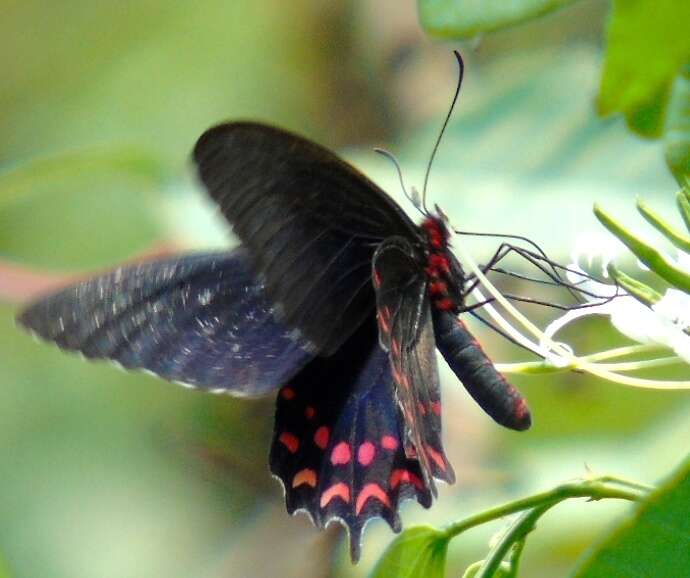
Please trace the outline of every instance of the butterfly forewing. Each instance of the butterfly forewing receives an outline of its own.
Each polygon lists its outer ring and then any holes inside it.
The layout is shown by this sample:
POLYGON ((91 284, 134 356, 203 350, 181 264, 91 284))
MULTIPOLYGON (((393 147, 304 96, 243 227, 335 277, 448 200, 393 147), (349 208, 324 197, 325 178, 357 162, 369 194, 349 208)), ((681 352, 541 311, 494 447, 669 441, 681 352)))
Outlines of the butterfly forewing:
POLYGON ((434 492, 433 477, 450 482, 454 480, 453 470, 444 454, 441 437, 441 408, 440 391, 430 304, 426 292, 427 283, 420 255, 407 240, 399 237, 386 240, 377 250, 373 263, 373 276, 377 299, 377 315, 381 344, 389 353, 396 395, 403 414, 406 431, 404 442, 406 454, 419 460, 425 479, 434 492))
POLYGON ((258 395, 277 388, 308 362, 311 356, 289 330, 275 321, 272 306, 266 299, 261 285, 256 282, 250 269, 245 249, 231 252, 194 255, 121 267, 108 274, 74 285, 30 305, 18 318, 20 323, 41 337, 54 342, 64 349, 78 351, 90 358, 110 359, 128 368, 147 369, 164 378, 207 389, 225 390, 248 395, 258 395))
POLYGON ((370 320, 351 337, 337 353, 328 358, 316 358, 278 393, 274 437, 270 459, 271 469, 284 483, 288 512, 307 510, 317 526, 322 527, 331 519, 338 519, 349 528, 353 560, 359 558, 361 533, 367 521, 374 517, 383 517, 396 532, 401 528, 397 507, 402 499, 415 498, 427 508, 431 503, 431 492, 424 482, 418 460, 406 457, 403 444, 404 424, 396 400, 388 355, 378 344, 375 325, 370 320))
POLYGON ((391 235, 414 236, 416 228, 399 207, 372 182, 329 151, 311 142, 282 130, 258 124, 246 122, 221 125, 206 132, 199 140, 194 151, 194 158, 202 181, 250 253, 257 273, 265 280, 268 294, 286 325, 299 329, 317 350, 327 355, 332 354, 374 310, 374 296, 369 281, 371 261, 376 244, 391 235))

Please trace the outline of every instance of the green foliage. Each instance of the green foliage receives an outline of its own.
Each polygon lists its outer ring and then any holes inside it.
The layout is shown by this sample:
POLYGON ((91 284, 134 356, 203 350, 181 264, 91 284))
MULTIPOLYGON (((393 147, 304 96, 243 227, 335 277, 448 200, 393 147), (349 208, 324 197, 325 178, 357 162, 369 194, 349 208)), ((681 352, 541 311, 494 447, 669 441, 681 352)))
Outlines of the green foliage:
POLYGON ((421 23, 430 34, 459 38, 471 37, 477 34, 496 30, 525 21, 552 11, 575 1, 576 0, 519 0, 507 2, 503 0, 418 0, 418 7, 421 23))
POLYGON ((623 242, 638 259, 663 279, 675 287, 686 292, 690 293, 690 274, 667 259, 663 253, 638 237, 595 204, 594 212, 599 221, 613 234, 623 242))
POLYGON ((673 0, 614 0, 607 32, 607 45, 598 104, 600 114, 605 115, 617 112, 624 113, 631 129, 644 136, 657 137, 662 135, 664 117, 663 113, 674 78, 684 64, 690 62, 690 35, 687 28, 690 17, 690 3, 673 0))
MULTIPOLYGON (((676 79, 673 85, 669 102, 664 133, 664 145, 666 161, 670 169, 678 181, 682 185, 690 175, 690 64, 686 64, 676 79)), ((686 34, 690 37, 690 31, 686 30, 686 34)))
POLYGON ((566 500, 585 497, 594 500, 609 498, 629 500, 638 500, 647 495, 649 489, 636 483, 608 476, 576 481, 560 485, 550 490, 492 508, 451 524, 443 532, 427 526, 410 528, 393 541, 376 566, 370 578, 385 578, 392 576, 405 578, 440 577, 444 576, 446 553, 449 541, 462 535, 469 529, 512 514, 518 513, 512 524, 492 546, 486 559, 471 565, 465 573, 465 577, 488 578, 499 576, 507 578, 516 576, 520 557, 528 534, 533 530, 538 519, 552 507, 566 500))
POLYGON ((375 567, 370 578, 387 578, 395 576, 397 578, 442 578, 444 574, 447 549, 449 538, 444 532, 430 527, 418 526, 404 531, 391 543, 375 567))
POLYGON ((634 516, 622 524, 584 563, 580 570, 575 574, 576 578, 636 578, 640 577, 679 578, 687 575, 690 567, 690 460, 686 460, 680 470, 642 505, 634 516))

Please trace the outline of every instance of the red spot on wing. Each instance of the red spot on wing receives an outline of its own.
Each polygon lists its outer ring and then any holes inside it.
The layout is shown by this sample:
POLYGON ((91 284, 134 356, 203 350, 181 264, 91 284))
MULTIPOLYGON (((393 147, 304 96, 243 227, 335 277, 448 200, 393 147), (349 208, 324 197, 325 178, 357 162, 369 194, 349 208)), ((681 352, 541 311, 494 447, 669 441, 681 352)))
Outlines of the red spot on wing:
POLYGON ((349 463, 352 457, 350 445, 346 442, 341 442, 333 448, 331 455, 331 463, 334 465, 343 465, 349 463))
POLYGON ((442 408, 442 406, 440 401, 435 401, 431 403, 431 409, 434 414, 438 416, 441 416, 442 408))
POLYGON ((344 483, 340 482, 333 485, 322 493, 320 500, 320 507, 325 508, 333 499, 338 498, 342 500, 346 503, 350 503, 350 491, 348 486, 344 483))
POLYGON ((372 443, 367 441, 363 443, 359 446, 357 455, 358 461, 361 465, 366 467, 370 465, 374 459, 376 451, 375 447, 372 443))
POLYGON ((280 396, 285 400, 289 401, 293 399, 294 399, 295 395, 296 395, 294 389, 293 389, 289 387, 284 387, 281 391, 280 396))
POLYGON ((315 408, 311 406, 307 406, 304 411, 304 414, 307 419, 313 419, 316 413, 315 408))
POLYGON ((381 440, 381 445, 384 449, 394 451, 398 448, 398 441, 395 437, 388 435, 384 435, 381 440))
POLYGON ((382 279, 380 274, 375 268, 373 271, 373 281, 376 288, 380 287, 381 285, 382 279))
POLYGON ((400 483, 406 483, 414 485, 419 490, 424 490, 425 488, 424 484, 418 476, 406 469, 396 469, 391 473, 390 482, 390 488, 395 489, 400 483))
POLYGON ((426 453, 438 467, 440 470, 445 472, 447 468, 445 460, 443 454, 439 452, 430 446, 426 446, 426 453))
POLYGON ((377 483, 370 483, 365 485, 357 497, 356 506, 355 510, 357 515, 359 515, 367 501, 371 498, 377 499, 386 506, 390 508, 391 507, 389 498, 383 489, 377 483))
POLYGON ((384 306, 381 310, 379 310, 377 315, 378 321, 382 331, 386 334, 390 334, 390 312, 388 308, 384 306))
POLYGON ((314 443, 322 450, 326 448, 328 444, 330 435, 330 429, 326 426, 320 426, 316 431, 314 435, 314 443))
POLYGON ((317 481, 317 477, 316 472, 312 469, 304 468, 306 469, 301 470, 293 477, 292 486, 294 488, 303 485, 307 485, 311 487, 316 487, 317 481))
POLYGON ((283 432, 279 437, 279 442, 283 444, 287 448, 290 453, 296 453, 299 447, 300 442, 298 438, 294 434, 287 432, 283 432))

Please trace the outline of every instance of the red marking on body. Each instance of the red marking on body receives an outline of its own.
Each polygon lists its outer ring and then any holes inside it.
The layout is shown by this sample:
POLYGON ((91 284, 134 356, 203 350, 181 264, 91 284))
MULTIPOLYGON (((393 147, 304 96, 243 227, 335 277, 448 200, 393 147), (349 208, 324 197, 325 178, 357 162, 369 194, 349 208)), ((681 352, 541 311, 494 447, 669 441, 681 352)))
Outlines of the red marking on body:
POLYGON ((317 481, 317 475, 314 469, 305 468, 305 469, 299 471, 293 478, 292 485, 292 489, 302 485, 307 485, 311 487, 316 487, 317 481))
POLYGON ((429 257, 429 266, 432 268, 447 274, 450 272, 450 264, 448 258, 442 254, 432 253, 429 257))
POLYGON ((315 407, 311 406, 307 406, 304 411, 304 414, 306 418, 310 420, 314 418, 316 413, 315 407))
POLYGON ((447 468, 443 454, 439 452, 430 446, 426 446, 426 453, 438 467, 440 470, 445 472, 447 468))
POLYGON ((442 311, 449 311, 455 309, 455 302, 451 299, 446 297, 438 300, 434 302, 436 308, 442 311))
POLYGON ((326 448, 328 444, 330 435, 330 429, 326 426, 320 426, 316 431, 314 435, 314 443, 322 450, 326 448))
POLYGON ((391 342, 391 346, 392 350, 395 355, 400 355, 400 345, 398 340, 392 337, 391 342))
POLYGON ((424 484, 418 476, 406 469, 395 469, 390 476, 390 488, 395 489, 400 483, 406 483, 414 485, 419 490, 424 490, 425 488, 424 484))
POLYGON ((343 465, 349 463, 352 457, 351 452, 350 445, 346 442, 341 442, 333 448, 331 455, 331 463, 334 465, 343 465))
POLYGON ((294 389, 293 389, 289 387, 284 387, 281 391, 281 397, 285 400, 289 401, 295 398, 296 393, 295 393, 294 389))
POLYGON ((333 499, 338 498, 342 500, 346 503, 350 503, 350 491, 348 486, 345 483, 341 482, 333 485, 322 493, 320 500, 320 507, 325 508, 333 499))
POLYGON ((381 440, 381 445, 384 449, 394 451, 398 448, 398 440, 394 437, 390 435, 384 435, 381 440))
POLYGON ((447 295, 448 287, 446 283, 442 281, 435 281, 429 284, 428 293, 432 296, 447 295))
POLYGON ((358 461, 361 465, 366 467, 370 465, 374 459, 376 451, 375 446, 370 442, 368 441, 361 444, 358 449, 357 456, 358 461))
POLYGON ((442 406, 440 401, 436 401, 431 403, 431 408, 432 412, 438 416, 441 416, 441 412, 442 406))
POLYGON ((516 401, 514 410, 516 416, 519 420, 523 419, 527 411, 527 407, 526 403, 524 399, 521 398, 516 401))
POLYGON ((366 484, 357 497, 356 506, 355 510, 357 515, 359 515, 367 501, 371 498, 377 499, 383 504, 389 508, 391 507, 389 498, 383 489, 377 483, 366 484))
POLYGON ((287 432, 283 432, 279 437, 279 442, 283 444, 287 448, 290 453, 296 453, 299 448, 300 443, 298 438, 294 434, 287 432))

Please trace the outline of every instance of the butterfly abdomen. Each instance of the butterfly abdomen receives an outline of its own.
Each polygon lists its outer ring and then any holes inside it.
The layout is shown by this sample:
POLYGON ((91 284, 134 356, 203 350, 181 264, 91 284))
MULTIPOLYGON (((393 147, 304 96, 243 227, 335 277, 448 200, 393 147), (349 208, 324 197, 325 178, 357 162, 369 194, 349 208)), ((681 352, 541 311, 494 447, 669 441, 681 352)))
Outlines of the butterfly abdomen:
POLYGON ((518 391, 496 369, 478 342, 467 329, 462 321, 456 318, 452 313, 439 311, 434 314, 434 324, 436 345, 448 364, 477 403, 498 423, 512 429, 521 430, 529 429, 531 423, 531 417, 525 401, 518 391))

